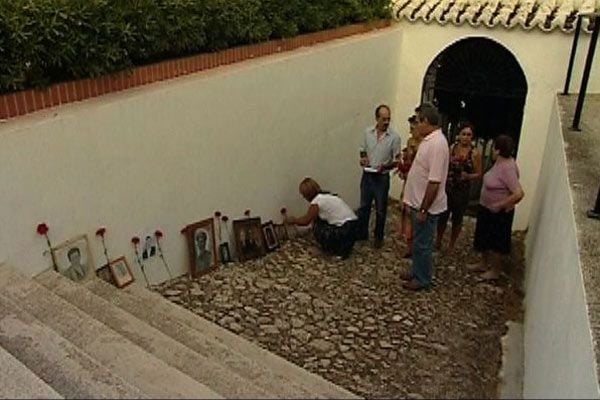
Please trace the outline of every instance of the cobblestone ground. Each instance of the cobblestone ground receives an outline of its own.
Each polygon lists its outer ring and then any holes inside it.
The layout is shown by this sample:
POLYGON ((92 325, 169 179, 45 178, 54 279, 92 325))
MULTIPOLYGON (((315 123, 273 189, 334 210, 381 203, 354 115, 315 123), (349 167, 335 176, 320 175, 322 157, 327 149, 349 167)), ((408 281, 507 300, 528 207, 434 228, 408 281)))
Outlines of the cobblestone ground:
POLYGON ((521 285, 523 266, 523 234, 515 234, 513 254, 506 264, 507 275, 496 284, 481 282, 476 275, 466 270, 465 265, 476 262, 477 258, 471 250, 474 222, 467 217, 458 250, 453 254, 435 253, 436 272, 435 285, 431 290, 414 293, 404 290, 398 277, 401 268, 409 265, 409 261, 401 259, 405 246, 394 231, 399 214, 390 208, 385 246, 377 251, 368 243, 359 243, 351 257, 344 261, 313 253, 309 237, 290 240, 276 251, 259 260, 230 264, 193 281, 189 302, 186 293, 186 277, 177 278, 156 288, 167 298, 273 352, 359 395, 372 398, 395 397, 424 398, 496 398, 501 355, 500 338, 506 332, 505 321, 521 319, 521 285))

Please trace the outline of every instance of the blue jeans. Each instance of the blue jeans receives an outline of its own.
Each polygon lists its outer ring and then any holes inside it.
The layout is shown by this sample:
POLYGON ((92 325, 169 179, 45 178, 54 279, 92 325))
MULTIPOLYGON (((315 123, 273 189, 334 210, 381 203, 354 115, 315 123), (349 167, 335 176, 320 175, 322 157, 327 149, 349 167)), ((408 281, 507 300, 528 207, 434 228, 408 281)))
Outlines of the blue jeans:
POLYGON ((435 215, 427 214, 427 219, 423 222, 418 222, 416 218, 418 210, 410 208, 413 231, 412 265, 411 274, 416 281, 422 286, 427 287, 431 284, 432 278, 432 267, 433 257, 432 257, 434 233, 436 229, 437 221, 439 216, 435 215))
POLYGON ((387 212, 388 195, 390 183, 389 174, 383 174, 363 172, 360 185, 361 195, 360 205, 358 212, 359 223, 358 224, 357 239, 365 241, 368 237, 368 229, 372 202, 375 200, 376 213, 375 230, 374 235, 376 240, 383 240, 386 216, 387 212))

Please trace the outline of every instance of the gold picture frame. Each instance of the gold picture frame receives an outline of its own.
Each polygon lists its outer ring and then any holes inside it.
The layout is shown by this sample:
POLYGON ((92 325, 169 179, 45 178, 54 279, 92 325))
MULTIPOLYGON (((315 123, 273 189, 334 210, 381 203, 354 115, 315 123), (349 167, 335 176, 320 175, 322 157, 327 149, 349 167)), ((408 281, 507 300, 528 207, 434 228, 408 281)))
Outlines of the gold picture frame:
POLYGON ((122 288, 134 282, 135 278, 134 278, 128 263, 125 257, 122 256, 110 262, 109 267, 112 278, 114 283, 118 288, 122 288))

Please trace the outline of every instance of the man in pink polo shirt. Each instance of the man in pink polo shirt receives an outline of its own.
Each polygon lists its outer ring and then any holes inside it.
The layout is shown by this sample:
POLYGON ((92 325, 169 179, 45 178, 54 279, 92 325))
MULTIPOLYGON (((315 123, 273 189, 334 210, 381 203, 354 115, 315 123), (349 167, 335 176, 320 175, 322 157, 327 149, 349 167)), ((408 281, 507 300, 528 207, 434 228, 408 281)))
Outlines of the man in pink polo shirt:
POLYGON ((418 113, 416 130, 423 138, 407 177, 403 200, 410 208, 411 218, 413 226, 413 250, 411 270, 403 273, 401 277, 407 281, 403 285, 406 289, 418 290, 430 287, 432 276, 432 257, 434 233, 439 215, 447 209, 447 200, 445 189, 449 163, 449 149, 447 141, 440 128, 440 116, 437 108, 426 102, 416 109, 418 113))

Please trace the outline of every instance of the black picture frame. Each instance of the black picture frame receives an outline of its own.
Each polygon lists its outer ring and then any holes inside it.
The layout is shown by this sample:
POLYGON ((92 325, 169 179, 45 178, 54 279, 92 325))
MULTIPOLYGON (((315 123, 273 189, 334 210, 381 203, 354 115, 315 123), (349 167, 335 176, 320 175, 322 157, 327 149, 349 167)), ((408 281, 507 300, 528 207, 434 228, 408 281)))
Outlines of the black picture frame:
POLYGON ((278 237, 275 230, 275 227, 272 221, 267 222, 262 224, 262 231, 266 249, 268 252, 276 250, 280 245, 278 237))

